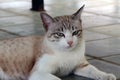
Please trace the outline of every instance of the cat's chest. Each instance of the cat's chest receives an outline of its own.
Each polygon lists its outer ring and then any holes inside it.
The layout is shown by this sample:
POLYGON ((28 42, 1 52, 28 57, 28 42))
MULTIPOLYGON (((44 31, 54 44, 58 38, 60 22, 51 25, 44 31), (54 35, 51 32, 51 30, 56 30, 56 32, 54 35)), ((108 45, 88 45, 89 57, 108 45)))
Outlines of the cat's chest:
POLYGON ((61 75, 66 75, 73 71, 73 70, 81 64, 84 63, 85 60, 84 53, 85 50, 84 45, 82 46, 80 46, 74 50, 68 51, 56 51, 55 49, 53 54, 45 54, 40 58, 39 59, 37 63, 38 68, 40 68, 40 70, 45 71, 47 70, 52 73, 56 73, 56 75, 63 76, 61 75))
POLYGON ((80 51, 79 53, 74 54, 76 53, 72 53, 68 54, 68 53, 56 56, 57 67, 56 74, 60 76, 69 74, 71 72, 81 63, 82 63, 81 59, 82 60, 81 56, 83 55, 80 55, 80 51), (80 63, 80 61, 81 61, 81 62, 80 63))

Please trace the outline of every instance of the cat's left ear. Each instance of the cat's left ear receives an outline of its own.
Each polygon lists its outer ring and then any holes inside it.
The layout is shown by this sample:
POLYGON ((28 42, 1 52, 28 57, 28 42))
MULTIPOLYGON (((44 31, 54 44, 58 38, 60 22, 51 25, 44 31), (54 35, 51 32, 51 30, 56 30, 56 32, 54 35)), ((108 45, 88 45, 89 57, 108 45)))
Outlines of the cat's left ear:
POLYGON ((46 31, 48 31, 49 27, 54 21, 52 17, 46 13, 42 13, 40 14, 43 24, 43 25, 46 31))
POLYGON ((72 15, 72 18, 76 20, 81 20, 81 15, 83 11, 85 5, 83 5, 77 12, 72 15))

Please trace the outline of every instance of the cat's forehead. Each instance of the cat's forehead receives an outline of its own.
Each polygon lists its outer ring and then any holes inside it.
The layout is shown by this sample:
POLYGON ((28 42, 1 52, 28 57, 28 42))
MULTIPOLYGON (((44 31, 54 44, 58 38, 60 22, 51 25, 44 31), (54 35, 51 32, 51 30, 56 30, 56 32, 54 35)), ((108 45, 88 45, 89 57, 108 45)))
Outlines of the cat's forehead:
POLYGON ((70 22, 72 19, 72 17, 67 15, 63 16, 58 16, 54 18, 54 21, 57 22, 61 22, 65 21, 66 22, 70 22))
POLYGON ((82 29, 81 22, 76 20, 74 20, 73 21, 72 16, 59 16, 54 18, 55 25, 54 29, 59 31, 68 30, 82 29))

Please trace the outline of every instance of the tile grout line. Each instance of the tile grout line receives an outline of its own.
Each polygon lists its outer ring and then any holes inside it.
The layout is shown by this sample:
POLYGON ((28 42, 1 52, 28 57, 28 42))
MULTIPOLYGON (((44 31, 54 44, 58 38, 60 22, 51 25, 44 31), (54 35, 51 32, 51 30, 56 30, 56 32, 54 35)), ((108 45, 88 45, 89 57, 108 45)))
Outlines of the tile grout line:
POLYGON ((102 14, 93 12, 87 11, 85 10, 84 12, 96 15, 99 15, 109 17, 113 18, 120 19, 120 17, 107 15, 108 14, 102 14))
POLYGON ((119 56, 120 54, 111 54, 113 55, 103 56, 100 58, 105 58, 115 56, 119 56))
POLYGON ((12 32, 2 29, 0 29, 0 31, 6 32, 7 33, 13 35, 20 37, 22 37, 22 36, 16 33, 12 32))
POLYGON ((117 36, 110 34, 105 33, 94 31, 93 32, 106 35, 109 36, 111 36, 113 38, 119 38, 120 36, 117 36))
POLYGON ((102 32, 95 31, 91 29, 87 29, 86 31, 88 31, 96 33, 103 34, 111 37, 112 38, 119 38, 120 36, 116 36, 111 34, 109 34, 102 32))
MULTIPOLYGON (((1 9, 0 7, 0 10, 8 12, 15 14, 17 15, 15 16, 20 15, 18 16, 23 16, 30 17, 30 15, 24 14, 23 14, 16 12, 4 9, 1 9)), ((29 10, 32 12, 34 11, 29 10)), ((39 11, 39 13, 40 13, 40 12, 39 11)))
POLYGON ((4 9, 0 8, 0 10, 12 13, 19 15, 23 15, 16 12, 11 11, 4 9))
POLYGON ((110 61, 102 59, 103 58, 92 56, 87 54, 87 56, 93 58, 94 61, 94 59, 97 60, 103 61, 109 63, 119 66, 120 66, 120 64, 110 61))
POLYGON ((96 41, 109 39, 114 38, 112 36, 110 37, 104 38, 91 40, 87 40, 84 42, 91 42, 96 41))
POLYGON ((87 30, 91 30, 89 29, 94 28, 98 27, 96 28, 101 27, 113 25, 117 25, 120 24, 119 21, 118 23, 114 23, 105 25, 96 26, 85 28, 82 29, 87 30))

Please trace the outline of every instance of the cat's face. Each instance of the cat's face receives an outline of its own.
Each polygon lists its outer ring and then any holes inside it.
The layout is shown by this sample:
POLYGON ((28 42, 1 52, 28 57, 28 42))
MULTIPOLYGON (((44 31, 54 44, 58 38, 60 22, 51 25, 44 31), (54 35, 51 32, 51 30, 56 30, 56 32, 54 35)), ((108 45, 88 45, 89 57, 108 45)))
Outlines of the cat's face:
POLYGON ((60 50, 71 50, 75 48, 79 43, 81 38, 82 38, 82 25, 80 17, 81 15, 82 10, 84 6, 80 8, 75 14, 68 16, 61 16, 53 18, 47 14, 46 13, 42 13, 41 16, 44 26, 46 30, 47 31, 46 36, 48 40, 51 44, 52 45, 56 48, 60 50))
POLYGON ((63 16, 62 18, 62 22, 60 19, 61 17, 54 18, 54 20, 57 19, 60 21, 55 21, 54 23, 50 25, 51 27, 47 32, 47 37, 50 42, 56 47, 61 50, 65 50, 63 49, 67 50, 75 48, 77 44, 78 44, 81 37, 82 37, 82 33, 81 22, 79 21, 75 21, 70 18, 72 17, 67 16, 63 16))

